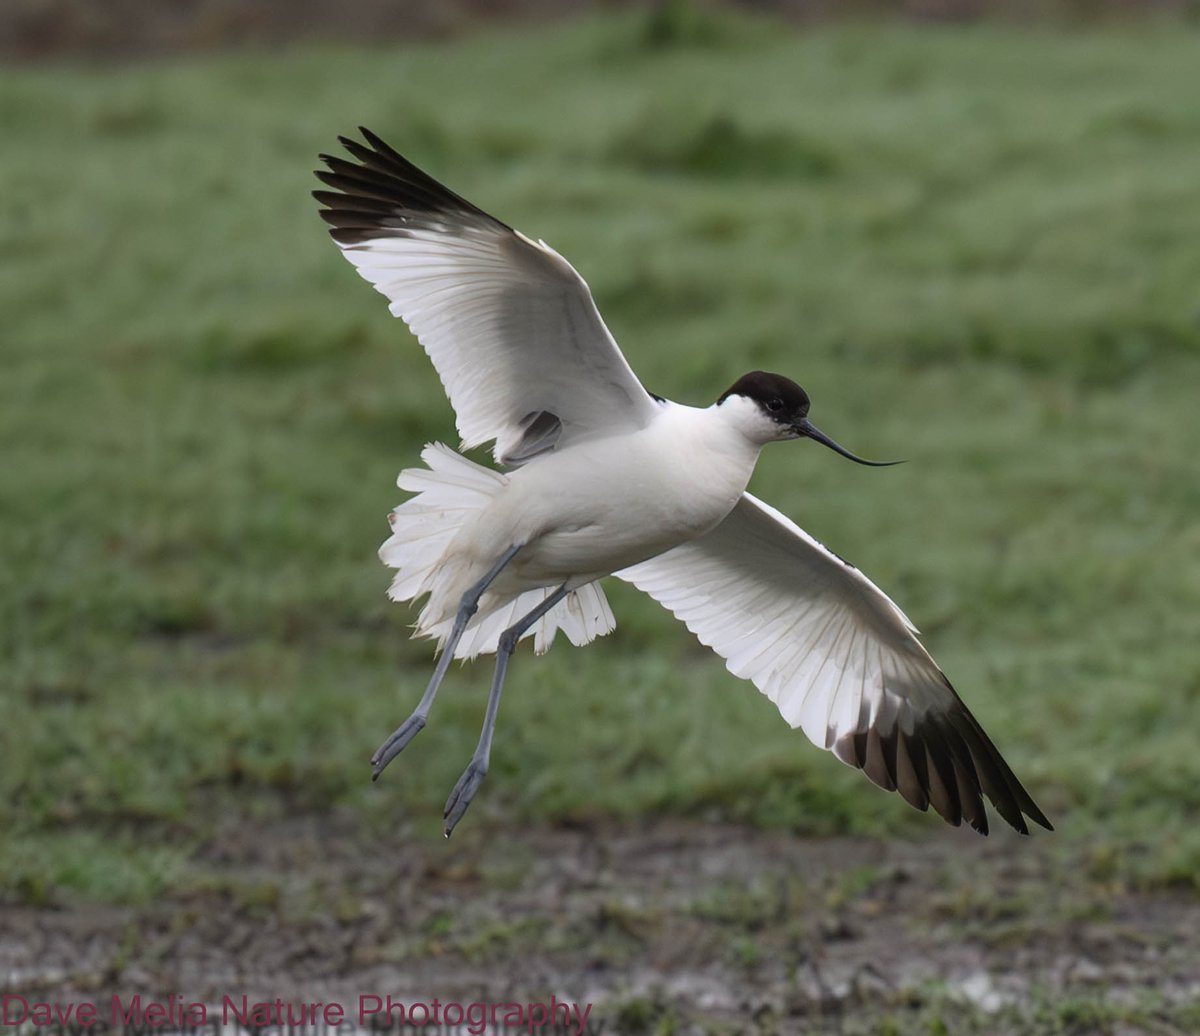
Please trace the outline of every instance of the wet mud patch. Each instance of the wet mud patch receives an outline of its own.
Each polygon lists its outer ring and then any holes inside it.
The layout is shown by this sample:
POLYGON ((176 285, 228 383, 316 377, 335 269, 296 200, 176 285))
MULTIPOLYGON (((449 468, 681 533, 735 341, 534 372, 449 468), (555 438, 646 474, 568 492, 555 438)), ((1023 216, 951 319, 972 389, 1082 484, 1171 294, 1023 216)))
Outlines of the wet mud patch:
POLYGON ((1094 880, 1053 838, 977 838, 962 832, 933 832, 923 842, 799 838, 737 827, 676 823, 519 832, 477 824, 448 843, 394 834, 379 838, 349 813, 290 820, 269 827, 232 823, 197 851, 204 879, 164 902, 112 909, 65 903, 38 909, 13 905, 0 908, 0 967, 6 991, 61 1001, 172 993, 215 1004, 223 995, 350 1002, 369 992, 407 999, 526 1000, 553 995, 594 1006, 592 1022, 610 1032, 1188 1032, 1200 1021, 1200 900, 1188 893, 1131 891, 1094 880))

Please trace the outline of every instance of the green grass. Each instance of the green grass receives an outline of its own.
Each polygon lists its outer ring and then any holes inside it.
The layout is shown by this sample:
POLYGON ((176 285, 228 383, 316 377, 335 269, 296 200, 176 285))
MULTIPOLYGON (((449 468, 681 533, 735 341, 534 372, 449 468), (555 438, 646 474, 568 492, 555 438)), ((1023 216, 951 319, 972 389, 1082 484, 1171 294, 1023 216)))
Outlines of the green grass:
MULTIPOLYGON (((872 473, 802 445, 768 449, 752 487, 877 579, 925 631, 929 646, 1057 826, 1064 846, 1084 847, 1101 878, 1196 887, 1200 871, 1195 720, 1200 693, 1200 485, 1196 460, 1200 374, 1200 111, 1193 98, 1200 36, 1170 25, 1078 32, 838 26, 803 33, 764 22, 694 20, 682 35, 624 16, 438 45, 210 57, 128 67, 6 70, 0 79, 3 375, 0 379, 3 764, 0 768, 0 894, 21 899, 142 900, 191 880, 190 853, 220 822, 340 807, 435 838, 441 803, 475 744, 489 667, 456 668, 429 727, 375 788, 365 758, 415 701, 432 662, 428 645, 407 640, 408 612, 385 601, 386 574, 375 558, 399 470, 429 438, 456 441, 450 412, 421 351, 329 243, 309 193, 316 154, 363 122, 486 209, 564 252, 587 278, 626 355, 652 390, 703 403, 755 365, 792 374, 813 396, 815 422, 855 451, 911 463, 872 473)), ((664 812, 826 832, 919 834, 936 826, 808 744, 656 605, 614 584, 618 633, 588 648, 516 660, 489 779, 467 822, 547 822, 664 812)))

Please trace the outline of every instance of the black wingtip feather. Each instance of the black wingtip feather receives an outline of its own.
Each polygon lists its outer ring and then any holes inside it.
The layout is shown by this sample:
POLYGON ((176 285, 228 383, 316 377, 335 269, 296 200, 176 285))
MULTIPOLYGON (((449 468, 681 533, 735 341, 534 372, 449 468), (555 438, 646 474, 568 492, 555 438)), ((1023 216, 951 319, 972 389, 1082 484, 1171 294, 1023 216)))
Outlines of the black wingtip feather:
POLYGON ((896 741, 896 757, 897 789, 907 802, 915 808, 923 812, 929 808, 929 799, 927 791, 928 777, 925 767, 925 749, 917 734, 905 735, 902 730, 897 730, 896 741))
POLYGON ((953 701, 946 710, 896 716, 890 729, 883 733, 866 725, 837 739, 831 747, 842 761, 858 768, 880 788, 898 791, 911 806, 925 812, 930 806, 949 824, 956 827, 965 823, 984 836, 990 828, 985 798, 1014 831, 1027 836, 1030 830, 1026 817, 1050 831, 1054 828, 1017 779, 985 732, 947 682, 953 701))
POLYGON ((360 133, 366 141, 376 152, 405 164, 411 164, 380 137, 368 128, 360 125, 358 128, 360 133))
POLYGON ((355 244, 373 238, 395 236, 423 230, 443 230, 446 224, 469 224, 508 228, 415 166, 366 127, 359 127, 365 144, 346 136, 337 137, 351 158, 322 153, 318 157, 328 168, 314 171, 317 178, 334 190, 315 193, 316 200, 326 207, 321 216, 332 225, 331 234, 340 244, 355 244))

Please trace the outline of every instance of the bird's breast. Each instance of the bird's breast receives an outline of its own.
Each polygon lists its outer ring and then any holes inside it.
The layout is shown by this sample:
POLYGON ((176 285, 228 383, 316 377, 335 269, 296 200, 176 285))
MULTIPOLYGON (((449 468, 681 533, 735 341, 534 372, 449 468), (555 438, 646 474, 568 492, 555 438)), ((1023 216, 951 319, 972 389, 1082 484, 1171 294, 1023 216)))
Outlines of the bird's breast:
POLYGON ((705 449, 706 444, 688 435, 669 435, 657 428, 614 439, 597 440, 547 455, 512 473, 507 491, 519 525, 526 530, 526 546, 513 564, 528 579, 551 582, 574 576, 607 574, 648 559, 714 528, 732 509, 746 487, 756 453, 705 449))

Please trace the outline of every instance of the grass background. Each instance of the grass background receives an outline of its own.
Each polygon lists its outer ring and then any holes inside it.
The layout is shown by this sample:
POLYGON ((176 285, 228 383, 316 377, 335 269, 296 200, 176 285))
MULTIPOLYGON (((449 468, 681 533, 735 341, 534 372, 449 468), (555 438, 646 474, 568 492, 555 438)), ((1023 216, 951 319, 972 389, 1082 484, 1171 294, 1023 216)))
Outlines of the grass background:
MULTIPOLYGON (((817 424, 861 455, 910 458, 903 467, 872 473, 805 446, 769 448, 751 487, 878 581, 923 628, 928 645, 1058 829, 1053 844, 1113 881, 1196 888, 1200 874, 1197 614, 1200 607, 1200 293, 1200 110, 1193 92, 1200 37, 1176 25, 1133 24, 1080 30, 837 25, 801 32, 772 22, 687 14, 667 22, 629 14, 426 46, 306 49, 111 67, 63 65, 0 72, 3 148, 0 423, 0 621, 3 760, 0 770, 0 896, 16 902, 143 901, 203 881, 191 854, 218 825, 344 808, 376 825, 437 838, 441 805, 475 744, 490 667, 455 668, 429 727, 374 788, 365 759, 418 698, 432 664, 429 645, 407 640, 408 612, 384 600, 388 577, 373 555, 398 494, 392 479, 428 439, 456 440, 450 411, 419 348, 328 242, 310 195, 316 153, 362 122, 482 207, 563 251, 589 281, 607 321, 648 388, 686 402, 707 403, 747 368, 779 369, 807 387, 817 424)), ((652 602, 612 584, 618 633, 590 647, 516 659, 488 782, 465 822, 513 826, 666 814, 741 821, 813 834, 878 833, 919 839, 938 826, 809 745, 652 602)))

